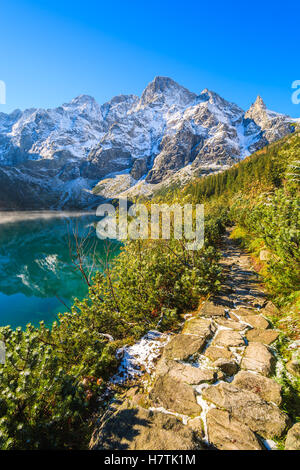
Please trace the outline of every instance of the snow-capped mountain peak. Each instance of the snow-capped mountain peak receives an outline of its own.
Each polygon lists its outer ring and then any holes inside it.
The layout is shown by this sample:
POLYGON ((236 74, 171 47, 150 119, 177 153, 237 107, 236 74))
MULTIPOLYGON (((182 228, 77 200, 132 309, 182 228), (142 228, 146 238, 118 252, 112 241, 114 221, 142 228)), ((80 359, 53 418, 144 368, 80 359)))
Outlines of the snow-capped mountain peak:
POLYGON ((191 103, 196 99, 197 95, 191 92, 170 78, 157 76, 145 89, 142 94, 139 105, 141 107, 165 104, 170 105, 175 104, 179 106, 186 106, 191 103))
POLYGON ((230 165, 257 149, 293 131, 290 117, 268 110, 260 95, 246 113, 239 106, 226 100, 215 92, 205 89, 199 94, 193 93, 168 77, 157 77, 147 86, 140 97, 133 95, 119 95, 100 106, 90 95, 79 95, 68 103, 53 109, 28 109, 24 111, 17 110, 10 114, 0 113, 0 200, 3 208, 84 207, 95 204, 96 198, 90 192, 96 184, 98 193, 104 197, 112 197, 121 192, 149 192, 175 178, 184 179, 200 172, 217 171, 230 165))
POLYGON ((250 110, 253 106, 253 108, 260 109, 266 109, 266 105, 261 96, 259 95, 258 95, 255 101, 251 107, 250 110))
POLYGON ((256 100, 245 114, 245 118, 253 122, 260 128, 264 138, 265 138, 265 143, 272 142, 291 132, 291 123, 293 120, 287 116, 267 109, 266 105, 261 97, 257 96, 256 100))

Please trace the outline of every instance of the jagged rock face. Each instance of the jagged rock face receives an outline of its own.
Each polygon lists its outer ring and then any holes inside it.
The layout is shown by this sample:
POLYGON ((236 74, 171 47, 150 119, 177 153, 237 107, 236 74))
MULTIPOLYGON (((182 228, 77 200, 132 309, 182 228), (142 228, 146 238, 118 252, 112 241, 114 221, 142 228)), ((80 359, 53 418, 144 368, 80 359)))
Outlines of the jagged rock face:
POLYGON ((100 199, 91 194, 91 190, 97 183, 101 189, 99 196, 110 197, 113 180, 121 175, 128 175, 129 187, 138 187, 138 183, 142 182, 143 189, 161 184, 171 178, 191 178, 195 173, 219 170, 228 166, 268 143, 280 138, 292 131, 291 118, 267 110, 260 97, 246 113, 236 105, 225 100, 215 93, 205 89, 199 95, 192 93, 169 78, 157 76, 146 88, 140 98, 133 95, 121 95, 100 106, 91 96, 82 95, 55 109, 28 109, 24 111, 17 110, 10 114, 0 113, 0 209, 13 208, 45 208, 84 207, 97 205, 100 199))
POLYGON ((291 130, 291 123, 287 116, 268 110, 264 102, 259 95, 256 100, 250 108, 245 115, 245 119, 248 119, 256 124, 262 131, 262 139, 264 139, 270 143, 275 141, 279 139, 283 136, 288 134, 291 130))

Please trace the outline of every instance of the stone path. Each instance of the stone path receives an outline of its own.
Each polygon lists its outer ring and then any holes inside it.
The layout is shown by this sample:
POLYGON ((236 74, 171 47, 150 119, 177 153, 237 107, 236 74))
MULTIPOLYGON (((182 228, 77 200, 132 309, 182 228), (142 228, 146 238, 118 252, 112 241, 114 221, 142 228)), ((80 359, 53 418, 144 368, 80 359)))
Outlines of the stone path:
MULTIPOLYGON (((275 307, 266 298, 259 286, 256 273, 252 270, 250 260, 227 234, 224 238, 224 247, 222 263, 226 281, 220 294, 201 305, 197 312, 187 318, 181 333, 172 337, 164 349, 153 376, 149 381, 147 390, 141 393, 139 389, 131 389, 122 402, 114 404, 102 419, 99 427, 94 433, 91 443, 91 449, 125 449, 184 450, 214 448, 222 450, 262 450, 273 446, 273 439, 281 438, 290 426, 289 417, 280 409, 281 399, 281 386, 271 378, 275 371, 276 359, 272 346, 278 337, 278 332, 272 329, 267 317, 275 307)), ((288 442, 292 441, 292 431, 288 442)))

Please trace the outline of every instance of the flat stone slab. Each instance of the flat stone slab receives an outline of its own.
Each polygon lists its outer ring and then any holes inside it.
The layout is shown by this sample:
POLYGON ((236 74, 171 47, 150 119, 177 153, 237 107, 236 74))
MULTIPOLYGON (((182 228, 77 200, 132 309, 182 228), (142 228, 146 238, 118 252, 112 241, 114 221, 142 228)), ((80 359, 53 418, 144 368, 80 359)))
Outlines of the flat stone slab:
POLYGON ((154 385, 150 393, 150 397, 155 407, 163 407, 168 410, 190 416, 195 416, 200 415, 202 410, 196 399, 196 395, 193 387, 173 378, 168 375, 163 376, 159 376, 156 380, 154 385))
POLYGON ((192 335, 180 334, 173 337, 165 347, 163 353, 163 357, 167 359, 171 359, 184 360, 196 353, 201 352, 204 347, 206 343, 207 337, 203 336, 203 337, 192 335))
POLYGON ((231 313, 235 314, 240 317, 251 315, 258 315, 258 311, 250 307, 249 308, 243 307, 239 307, 231 311, 231 313))
POLYGON ((224 316, 225 318, 225 308, 227 307, 215 303, 210 301, 206 301, 201 307, 198 312, 199 316, 210 317, 215 317, 224 316))
POLYGON ((281 393, 281 387, 278 383, 271 379, 251 372, 245 371, 239 371, 234 379, 232 383, 235 387, 255 393, 261 398, 267 402, 271 402, 279 406, 282 400, 281 393))
POLYGON ((201 442, 197 439, 192 429, 184 425, 180 420, 173 416, 156 411, 148 410, 138 406, 133 408, 127 408, 125 406, 113 413, 106 413, 99 427, 94 433, 91 440, 90 445, 90 450, 202 450, 201 442))
POLYGON ((216 321, 217 324, 225 327, 230 328, 234 330, 240 331, 245 329, 246 327, 246 325, 241 323, 240 321, 236 321, 225 318, 218 318, 216 321))
POLYGON ((211 360, 214 361, 220 358, 229 359, 233 358, 234 357, 231 351, 223 347, 211 346, 209 346, 206 350, 204 354, 207 357, 211 360))
POLYGON ((212 321, 212 320, 204 318, 193 318, 193 319, 186 321, 184 327, 182 331, 183 334, 191 334, 199 336, 204 337, 208 340, 213 334, 216 330, 216 327, 212 321))
POLYGON ((162 358, 159 362, 157 366, 156 373, 158 375, 168 375, 176 380, 192 385, 198 385, 202 383, 210 383, 214 382, 217 378, 217 374, 215 370, 211 369, 204 369, 193 366, 194 365, 180 363, 173 360, 166 360, 162 358))
POLYGON ((300 423, 297 423, 288 431, 285 444, 285 450, 300 450, 300 423))
POLYGON ((249 342, 257 342, 268 345, 272 343, 278 338, 279 334, 277 331, 270 329, 267 330, 263 329, 252 329, 246 333, 246 337, 249 342))
POLYGON ((268 329, 270 326, 269 322, 261 315, 247 315, 243 316, 242 320, 247 323, 254 328, 261 329, 268 329))
POLYGON ((281 411, 278 407, 263 400, 256 394, 249 391, 240 389, 228 383, 224 382, 216 386, 211 386, 203 390, 202 397, 207 400, 213 403, 218 407, 226 410, 235 418, 249 427, 254 432, 265 438, 270 438, 281 437, 289 423, 289 419, 287 415, 281 411))
POLYGON ((265 376, 269 376, 272 372, 274 368, 276 362, 275 358, 271 353, 267 347, 261 343, 253 342, 248 345, 245 350, 244 355, 241 362, 241 369, 248 370, 259 373, 265 376))
POLYGON ((253 432, 247 426, 230 416, 229 412, 217 409, 212 409, 208 411, 206 418, 207 422, 208 438, 210 443, 220 450, 262 450, 262 446, 261 444, 253 432))
POLYGON ((237 331, 229 330, 223 330, 219 331, 214 339, 212 344, 215 345, 225 347, 236 347, 245 346, 245 343, 241 335, 237 331))

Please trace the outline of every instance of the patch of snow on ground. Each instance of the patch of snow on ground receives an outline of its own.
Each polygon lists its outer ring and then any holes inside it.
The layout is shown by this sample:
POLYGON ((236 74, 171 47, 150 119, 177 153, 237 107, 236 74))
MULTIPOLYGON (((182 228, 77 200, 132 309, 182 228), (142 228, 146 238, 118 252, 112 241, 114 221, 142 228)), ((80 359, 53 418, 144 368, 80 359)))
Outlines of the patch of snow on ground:
POLYGON ((277 445, 274 441, 270 439, 265 439, 267 440, 263 440, 263 443, 267 450, 275 450, 277 449, 277 445))
POLYGON ((207 388, 211 385, 207 384, 202 384, 195 387, 194 388, 197 394, 197 403, 201 406, 202 410, 200 416, 202 420, 203 424, 204 432, 204 437, 203 441, 207 444, 209 444, 208 433, 206 416, 209 410, 217 407, 212 403, 210 403, 203 399, 202 394, 203 389, 207 388))
POLYGON ((137 376, 141 376, 145 371, 149 373, 152 371, 155 365, 155 360, 159 357, 162 348, 166 345, 170 338, 169 335, 153 330, 147 333, 141 340, 132 346, 125 347, 118 350, 118 354, 122 355, 122 359, 117 374, 112 377, 111 381, 116 384, 121 384, 133 379, 137 376))
POLYGON ((184 425, 186 425, 188 421, 189 417, 187 415, 181 414, 174 412, 168 410, 163 407, 150 407, 149 410, 151 411, 155 411, 170 415, 174 416, 180 419, 184 425))

